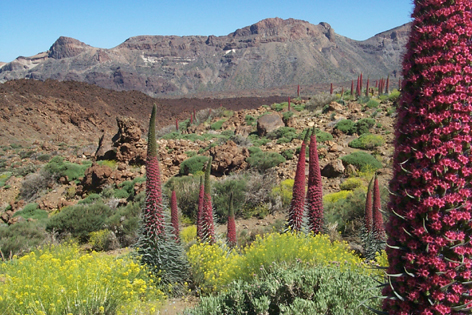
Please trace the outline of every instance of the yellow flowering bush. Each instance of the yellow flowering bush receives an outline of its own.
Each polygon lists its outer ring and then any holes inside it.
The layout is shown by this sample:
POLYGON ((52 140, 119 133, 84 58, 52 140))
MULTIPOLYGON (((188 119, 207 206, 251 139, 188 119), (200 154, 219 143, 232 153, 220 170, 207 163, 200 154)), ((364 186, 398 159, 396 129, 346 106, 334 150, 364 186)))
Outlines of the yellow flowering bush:
POLYGON ((273 196, 280 196, 284 205, 289 205, 292 199, 292 195, 294 182, 294 179, 287 179, 283 181, 278 185, 273 187, 271 192, 273 196))
POLYGON ((204 292, 220 290, 224 286, 235 280, 249 281, 260 275, 262 271, 269 270, 274 264, 302 262, 311 265, 331 265, 336 266, 343 270, 354 270, 360 273, 370 274, 372 270, 362 262, 361 258, 354 254, 345 242, 331 242, 327 235, 307 235, 300 233, 269 233, 263 237, 257 236, 256 240, 240 254, 234 251, 230 252, 218 244, 211 245, 204 243, 193 245, 188 252, 188 258, 197 284, 200 284, 204 292))
POLYGON ((196 225, 191 225, 182 229, 180 233, 180 237, 182 241, 186 244, 196 240, 197 234, 197 229, 196 225))
POLYGON ((342 199, 346 199, 347 197, 353 193, 353 191, 351 190, 341 190, 341 191, 324 195, 323 197, 323 201, 326 202, 336 203, 338 201, 342 199))
POLYGON ((84 254, 80 252, 78 246, 73 244, 50 246, 30 253, 20 258, 15 258, 0 265, 0 308, 3 314, 46 314, 50 315, 59 314, 157 314, 159 308, 165 299, 165 295, 157 287, 159 281, 151 276, 142 266, 135 262, 128 256, 117 258, 109 255, 96 253, 84 254))

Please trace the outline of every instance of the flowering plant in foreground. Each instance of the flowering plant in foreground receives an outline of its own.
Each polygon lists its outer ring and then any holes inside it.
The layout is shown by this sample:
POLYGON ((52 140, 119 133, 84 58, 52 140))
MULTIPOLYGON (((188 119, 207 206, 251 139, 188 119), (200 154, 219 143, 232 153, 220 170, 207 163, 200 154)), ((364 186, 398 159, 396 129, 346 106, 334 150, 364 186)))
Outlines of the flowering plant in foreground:
POLYGON ((46 314, 50 315, 61 314, 157 314, 165 298, 164 293, 156 287, 160 280, 150 275, 146 268, 133 261, 129 255, 117 258, 113 256, 94 252, 87 254, 80 253, 78 246, 71 244, 46 247, 28 254, 20 258, 15 258, 0 265, 0 301, 0 309, 3 314, 46 314))
POLYGON ((382 305, 385 312, 398 315, 415 314, 429 315, 438 314, 466 314, 472 306, 472 245, 471 241, 472 179, 472 158, 470 154, 472 101, 472 56, 471 52, 472 20, 472 2, 463 0, 434 0, 424 1, 416 0, 410 37, 403 63, 403 87, 398 109, 394 158, 394 175, 390 184, 391 198, 388 208, 390 217, 387 227, 387 251, 389 263, 388 282, 382 293, 387 297, 382 305))

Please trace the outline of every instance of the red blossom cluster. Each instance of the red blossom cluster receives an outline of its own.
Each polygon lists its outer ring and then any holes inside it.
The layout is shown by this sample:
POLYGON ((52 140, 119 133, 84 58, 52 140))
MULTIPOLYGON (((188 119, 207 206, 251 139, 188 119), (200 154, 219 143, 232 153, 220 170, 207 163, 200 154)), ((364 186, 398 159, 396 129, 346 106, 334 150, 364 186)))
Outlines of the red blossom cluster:
POLYGON ((289 227, 294 231, 300 231, 302 226, 304 213, 305 201, 305 171, 306 149, 306 144, 304 140, 302 143, 294 181, 293 191, 291 203, 289 210, 289 214, 288 223, 289 227))
POLYGON ((229 207, 228 215, 227 228, 227 242, 228 246, 232 248, 236 246, 237 244, 236 226, 235 221, 235 217, 233 207, 233 195, 231 192, 230 196, 229 207))
POLYGON ((314 128, 310 137, 309 152, 309 165, 308 188, 307 194, 308 214, 308 222, 310 230, 315 234, 320 233, 323 225, 323 203, 322 199, 323 195, 322 190, 322 182, 317 149, 317 144, 315 132, 314 128))
POLYGON ((466 314, 472 305, 472 244, 471 240, 472 230, 471 216, 472 206, 472 155, 470 155, 472 102, 472 48, 470 40, 472 33, 472 0, 415 0, 414 19, 403 63, 402 95, 399 103, 394 158, 394 175, 389 188, 393 194, 388 206, 390 217, 387 229, 387 252, 390 266, 387 272, 389 283, 382 292, 388 298, 384 300, 383 309, 389 314, 401 315, 466 314))
POLYGON ((197 230, 197 238, 200 240, 204 239, 203 238, 203 233, 202 222, 203 212, 204 194, 204 190, 203 177, 200 177, 200 188, 198 202, 197 216, 196 220, 197 230))

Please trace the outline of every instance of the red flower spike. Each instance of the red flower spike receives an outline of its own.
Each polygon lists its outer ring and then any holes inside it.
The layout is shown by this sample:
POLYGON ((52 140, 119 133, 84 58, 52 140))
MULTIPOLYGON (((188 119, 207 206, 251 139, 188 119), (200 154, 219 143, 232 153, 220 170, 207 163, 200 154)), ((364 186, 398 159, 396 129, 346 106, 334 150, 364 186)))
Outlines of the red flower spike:
POLYGON ((170 206, 171 208, 171 222, 172 226, 174 229, 175 239, 178 240, 179 240, 179 224, 178 211, 176 194, 175 190, 173 190, 171 196, 170 206))
POLYGON ((298 85, 297 88, 297 97, 300 97, 300 85, 298 85))
POLYGON ((365 96, 368 97, 369 95, 369 77, 368 77, 366 85, 366 89, 365 96))
POLYGON ((365 209, 364 224, 366 232, 368 233, 372 232, 373 226, 373 213, 372 192, 372 180, 370 184, 369 183, 366 199, 365 209))
POLYGON ((389 75, 387 78, 386 85, 385 94, 389 94, 389 75))
POLYGON ((362 93, 363 79, 363 75, 361 72, 359 82, 360 82, 359 85, 359 91, 361 95, 362 93))
POLYGON ((152 111, 149 125, 147 154, 146 163, 146 198, 143 219, 144 232, 148 238, 156 238, 165 236, 164 233, 164 220, 162 204, 162 193, 159 164, 157 154, 157 147, 155 133, 156 104, 154 105, 152 111))
POLYGON ((233 193, 230 194, 229 208, 227 226, 227 242, 228 246, 232 248, 236 246, 237 244, 236 228, 234 211, 233 208, 233 193))
POLYGON ((333 85, 331 82, 330 87, 330 95, 334 94, 333 93, 333 85))
POLYGON ((210 157, 207 164, 205 173, 205 177, 204 194, 202 216, 201 220, 202 230, 202 241, 206 242, 207 241, 212 245, 215 241, 214 221, 211 194, 210 178, 212 157, 210 157))
POLYGON ((314 127, 310 138, 309 151, 309 165, 308 188, 307 194, 308 212, 308 221, 310 229, 315 235, 321 232, 323 224, 323 203, 322 199, 323 195, 322 188, 322 181, 318 155, 315 131, 314 127))
POLYGON ((203 177, 204 176, 200 177, 200 187, 198 203, 197 217, 196 221, 197 225, 197 236, 199 240, 203 240, 203 231, 202 222, 203 212, 204 194, 204 190, 203 177))
MULTIPOLYGON (((305 172, 306 150, 306 141, 304 140, 302 144, 299 156, 294 183, 293 190, 293 194, 289 211, 288 225, 290 226, 293 231, 300 231, 302 226, 303 220, 304 211, 305 203, 305 172)), ((310 133, 307 131, 307 135, 310 133)))
POLYGON ((288 110, 290 113, 291 109, 291 100, 289 96, 288 98, 288 110))
POLYGON ((179 125, 177 117, 175 121, 176 131, 179 131, 179 125))
POLYGON ((354 94, 354 82, 352 79, 351 84, 351 96, 355 95, 354 94))
POLYGON ((375 237, 380 240, 383 239, 385 231, 384 226, 383 219, 381 211, 381 204, 380 193, 377 175, 374 176, 373 197, 373 229, 375 237))
POLYGON ((472 235, 470 231, 472 215, 472 160, 470 156, 470 143, 472 139, 472 90, 471 86, 472 76, 472 1, 458 0, 454 1, 434 0, 423 1, 415 0, 412 26, 403 61, 401 95, 397 108, 398 117, 395 129, 395 149, 393 157, 393 175, 390 185, 391 196, 386 211, 390 214, 386 227, 389 268, 386 273, 389 278, 383 290, 383 310, 389 314, 450 314, 454 315, 467 314, 470 300, 468 292, 472 292, 471 274, 472 260, 472 235))

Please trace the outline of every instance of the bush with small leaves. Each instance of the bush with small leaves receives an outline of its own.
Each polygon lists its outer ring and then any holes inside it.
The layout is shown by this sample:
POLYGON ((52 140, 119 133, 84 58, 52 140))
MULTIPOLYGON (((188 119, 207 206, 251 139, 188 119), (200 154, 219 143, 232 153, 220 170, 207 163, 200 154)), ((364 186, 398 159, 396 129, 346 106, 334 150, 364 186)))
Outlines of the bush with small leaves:
POLYGON ((69 233, 75 238, 77 238, 82 244, 88 241, 91 232, 98 231, 104 228, 106 218, 113 214, 113 210, 109 207, 101 202, 98 202, 93 204, 80 204, 63 208, 59 213, 51 217, 46 226, 46 230, 50 232, 54 231, 61 237, 63 237, 69 233))
POLYGON ((282 163, 287 160, 280 154, 276 152, 258 152, 260 153, 251 154, 246 160, 252 168, 256 169, 263 172, 282 163))
POLYGON ((200 315, 221 314, 323 314, 350 315, 364 315, 368 311, 365 306, 361 306, 366 300, 369 307, 379 307, 378 302, 369 300, 374 290, 376 294, 380 294, 380 289, 376 287, 376 280, 368 275, 352 270, 341 271, 338 266, 319 266, 313 268, 301 263, 293 264, 276 264, 269 270, 263 270, 261 275, 248 282, 240 281, 233 282, 222 292, 215 296, 202 297, 199 305, 191 310, 186 310, 184 314, 200 315))
POLYGON ((195 156, 190 158, 189 158, 184 161, 180 164, 180 174, 184 175, 193 174, 194 174, 203 170, 204 166, 208 160, 208 157, 202 156, 195 156))
POLYGON ((362 134, 359 138, 355 139, 348 143, 348 147, 363 149, 367 150, 371 150, 377 147, 381 146, 385 144, 385 139, 380 135, 376 135, 365 133, 366 134, 362 134))
POLYGON ((37 203, 30 203, 26 205, 21 210, 17 211, 14 213, 13 217, 17 217, 20 216, 26 220, 31 219, 36 220, 47 219, 48 215, 47 211, 40 209, 37 203))
POLYGON ((335 125, 335 128, 346 134, 350 135, 356 132, 356 129, 355 125, 353 121, 349 119, 344 119, 340 121, 335 125))
POLYGON ((368 101, 365 105, 366 107, 371 109, 374 108, 378 108, 380 104, 375 100, 372 99, 368 101))
POLYGON ((383 167, 382 163, 378 161, 375 157, 368 153, 360 151, 357 151, 347 155, 340 158, 345 164, 349 164, 353 165, 359 169, 360 171, 365 172, 371 171, 379 169, 383 167))
POLYGON ((48 234, 45 230, 45 221, 24 221, 9 225, 0 225, 0 249, 1 255, 6 258, 10 257, 12 255, 22 255, 32 250, 48 241, 48 234))
POLYGON ((375 120, 371 118, 363 118, 359 120, 354 124, 355 132, 359 135, 361 135, 365 133, 369 133, 369 129, 373 127, 375 124, 375 120))

